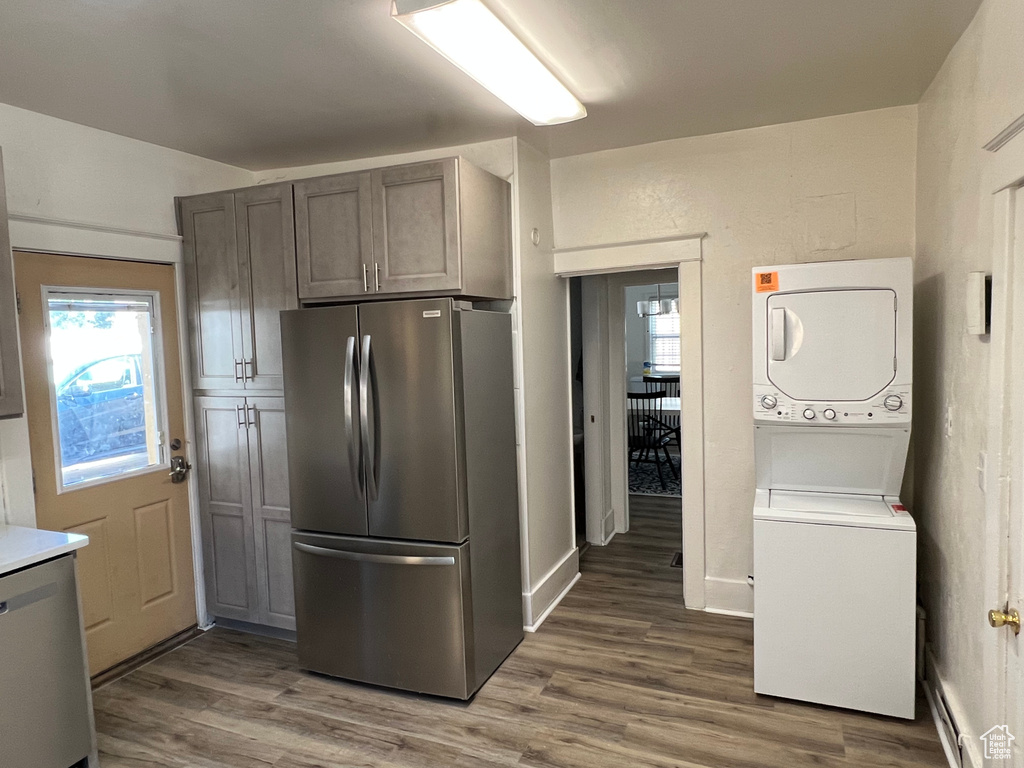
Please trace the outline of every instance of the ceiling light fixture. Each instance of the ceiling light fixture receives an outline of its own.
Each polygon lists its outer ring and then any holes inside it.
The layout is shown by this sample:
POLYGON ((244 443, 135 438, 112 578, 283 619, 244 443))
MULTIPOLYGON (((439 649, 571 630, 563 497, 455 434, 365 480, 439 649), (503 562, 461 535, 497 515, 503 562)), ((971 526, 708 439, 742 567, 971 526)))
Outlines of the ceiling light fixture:
POLYGON ((575 97, 480 0, 393 0, 390 15, 500 99, 535 125, 555 125, 586 117, 586 109, 575 97))
POLYGON ((679 308, 678 299, 661 299, 661 285, 657 285, 657 298, 652 298, 648 300, 642 300, 637 303, 637 310, 639 317, 644 318, 652 316, 667 315, 675 315, 679 313, 679 308))

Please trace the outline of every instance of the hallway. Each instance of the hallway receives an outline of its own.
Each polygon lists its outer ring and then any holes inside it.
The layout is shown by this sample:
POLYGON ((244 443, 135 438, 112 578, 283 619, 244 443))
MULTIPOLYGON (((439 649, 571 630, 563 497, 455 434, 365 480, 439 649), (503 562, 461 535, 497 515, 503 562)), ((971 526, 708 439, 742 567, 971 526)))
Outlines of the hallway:
POLYGON ((639 496, 631 501, 632 532, 616 536, 608 547, 591 547, 582 561, 583 578, 535 634, 530 634, 470 703, 449 702, 336 681, 300 672, 291 643, 216 629, 95 693, 97 722, 103 768, 166 766, 310 768, 314 766, 533 766, 537 768, 597 768, 699 766, 728 768, 878 766, 913 768, 946 765, 925 701, 919 700, 917 721, 912 723, 757 696, 752 691, 752 628, 749 620, 685 610, 681 604, 681 571, 668 565, 679 544, 678 501, 639 496))

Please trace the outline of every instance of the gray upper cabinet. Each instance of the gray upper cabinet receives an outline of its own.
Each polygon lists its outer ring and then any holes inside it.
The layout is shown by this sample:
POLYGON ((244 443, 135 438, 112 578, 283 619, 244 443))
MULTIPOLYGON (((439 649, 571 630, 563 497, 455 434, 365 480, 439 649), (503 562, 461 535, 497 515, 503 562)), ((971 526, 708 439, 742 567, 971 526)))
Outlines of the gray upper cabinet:
POLYGON ((312 301, 352 297, 409 295, 430 296, 452 295, 496 299, 512 298, 510 207, 510 184, 457 157, 445 159, 310 180, 296 183, 296 233, 300 299, 312 301))
POLYGON ((16 299, 13 270, 13 258, 10 245, 2 155, 0 153, 0 417, 20 416, 24 411, 17 318, 16 299))
POLYGON ((383 169, 373 173, 375 290, 384 293, 435 291, 458 291, 461 287, 461 271, 458 194, 458 159, 452 159, 383 169))
POLYGON ((372 238, 371 172, 357 172, 302 181, 295 184, 295 225, 299 296, 304 299, 324 298, 361 294, 370 290, 373 269, 372 238))
POLYGON ((199 390, 282 390, 279 311, 297 307, 292 189, 290 183, 180 199, 180 217, 184 248, 186 286, 192 355, 193 387, 199 390))
POLYGON ((184 249, 185 279, 191 342, 193 386, 198 389, 244 389, 244 358, 239 267, 237 255, 234 198, 233 193, 215 193, 181 200, 180 215, 184 249))
POLYGON ((238 260, 242 286, 241 297, 244 360, 243 373, 246 389, 282 391, 283 385, 280 327, 279 315, 281 310, 297 308, 295 247, 292 190, 290 185, 271 185, 242 190, 234 194, 238 260))

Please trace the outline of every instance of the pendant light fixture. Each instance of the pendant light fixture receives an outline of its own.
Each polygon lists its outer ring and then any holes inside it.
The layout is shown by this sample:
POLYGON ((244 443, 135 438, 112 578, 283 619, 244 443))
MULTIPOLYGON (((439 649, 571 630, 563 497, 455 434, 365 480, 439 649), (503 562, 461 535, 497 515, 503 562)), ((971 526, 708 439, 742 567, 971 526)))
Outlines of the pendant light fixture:
POLYGON ((662 299, 661 294, 661 285, 657 284, 657 299, 643 300, 639 301, 637 305, 637 309, 639 317, 643 318, 652 316, 678 314, 678 299, 662 299))

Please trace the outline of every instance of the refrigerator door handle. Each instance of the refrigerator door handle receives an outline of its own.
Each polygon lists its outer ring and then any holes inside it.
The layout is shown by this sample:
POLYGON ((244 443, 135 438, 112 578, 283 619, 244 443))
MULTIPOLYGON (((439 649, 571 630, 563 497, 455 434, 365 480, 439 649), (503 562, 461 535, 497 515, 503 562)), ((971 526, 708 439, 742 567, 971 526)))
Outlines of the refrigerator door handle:
POLYGON ((310 554, 354 561, 384 564, 413 565, 454 565, 456 559, 452 556, 412 556, 390 555, 375 553, 356 552, 345 550, 339 550, 307 544, 302 542, 294 542, 293 546, 296 550, 310 554))
POLYGON ((343 394, 344 400, 344 422, 345 432, 348 448, 348 456, 352 483, 358 498, 362 499, 364 495, 361 468, 361 458, 359 450, 359 440, 356 433, 358 429, 353 406, 353 391, 356 381, 356 364, 355 355, 356 337, 350 336, 347 340, 344 374, 343 394))
POLYGON ((379 398, 370 335, 364 335, 362 343, 360 382, 360 417, 364 463, 366 467, 367 496, 370 501, 376 501, 378 494, 381 450, 379 438, 380 430, 379 398), (371 396, 373 409, 373 428, 371 433, 369 418, 371 396))

